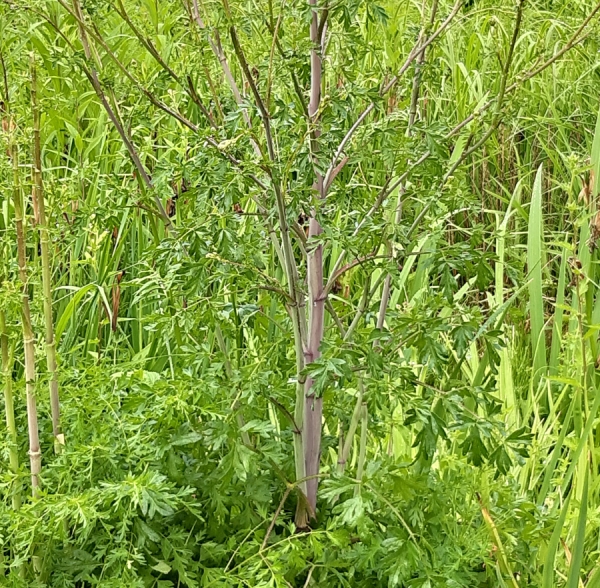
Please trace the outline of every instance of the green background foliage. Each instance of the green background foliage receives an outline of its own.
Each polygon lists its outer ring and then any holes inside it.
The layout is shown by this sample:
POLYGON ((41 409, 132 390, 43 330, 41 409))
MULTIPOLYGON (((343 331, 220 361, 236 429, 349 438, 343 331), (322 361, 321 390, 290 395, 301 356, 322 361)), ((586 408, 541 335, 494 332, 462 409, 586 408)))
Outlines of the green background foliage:
POLYGON ((316 11, 328 20, 316 151, 306 113, 311 79, 310 5, 303 0, 165 0, 82 1, 80 23, 73 4, 56 0, 0 2, 3 126, 0 160, 0 308, 7 317, 6 337, 15 363, 3 376, 13 384, 20 468, 9 469, 11 438, 3 435, 0 454, 1 585, 66 587, 506 587, 600 587, 597 345, 600 305, 597 241, 600 233, 596 180, 600 171, 598 20, 592 19, 571 50, 532 77, 536 69, 566 46, 596 5, 587 0, 527 0, 513 45, 517 8, 512 0, 465 2, 444 31, 386 95, 379 91, 400 69, 423 31, 434 32, 453 9, 449 1, 339 0, 319 2, 316 11), (37 60, 44 190, 48 220, 64 448, 54 455, 43 338, 42 265, 31 200, 33 166, 30 53, 37 60), (302 294, 307 291, 306 255, 322 244, 325 280, 331 279, 320 357, 297 372, 288 277, 275 248, 283 229, 272 185, 281 187, 302 294), (318 509, 309 530, 297 531, 293 515, 301 496, 294 466, 295 383, 308 375, 324 405, 318 509), (30 500, 24 362, 20 309, 22 286, 31 299, 38 371, 36 386, 42 454, 41 495, 30 500), (26 199, 28 283, 18 278, 10 144, 18 144, 21 182, 26 199), (315 198, 314 177, 327 171, 344 136, 369 103, 374 108, 342 151, 347 159, 324 199, 315 198), (233 27, 268 113, 277 157, 269 161, 262 116, 232 43, 233 27), (153 183, 146 186, 88 76, 95 71, 109 104, 153 183), (243 98, 237 103, 210 42, 220 43, 243 98), (377 322, 387 277, 392 290, 383 327, 377 322), (414 124, 409 122, 414 79, 421 85, 414 124), (324 231, 307 241, 305 231, 312 213, 324 231), (345 441, 351 451, 344 470, 338 464, 345 441), (20 487, 25 499, 17 511, 10 500, 20 487), (82 42, 82 26, 92 48, 89 56, 82 42), (472 120, 455 133, 453 128, 475 112, 472 120), (505 81, 509 89, 503 101, 496 100, 505 81))

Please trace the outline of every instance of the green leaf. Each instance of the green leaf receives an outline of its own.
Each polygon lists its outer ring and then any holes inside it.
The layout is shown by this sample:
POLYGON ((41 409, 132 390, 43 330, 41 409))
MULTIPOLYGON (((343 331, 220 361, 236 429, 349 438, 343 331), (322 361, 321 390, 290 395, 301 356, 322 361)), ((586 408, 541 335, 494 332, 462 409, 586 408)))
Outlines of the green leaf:
POLYGON ((171 567, 165 562, 161 560, 159 560, 153 567, 152 565, 152 569, 157 571, 161 573, 162 574, 167 574, 171 571, 171 567))
POLYGON ((88 284, 79 288, 78 288, 75 294, 61 315, 56 325, 55 332, 56 339, 58 342, 68 322, 73 315, 79 302, 85 295, 85 294, 97 286, 94 284, 88 284))

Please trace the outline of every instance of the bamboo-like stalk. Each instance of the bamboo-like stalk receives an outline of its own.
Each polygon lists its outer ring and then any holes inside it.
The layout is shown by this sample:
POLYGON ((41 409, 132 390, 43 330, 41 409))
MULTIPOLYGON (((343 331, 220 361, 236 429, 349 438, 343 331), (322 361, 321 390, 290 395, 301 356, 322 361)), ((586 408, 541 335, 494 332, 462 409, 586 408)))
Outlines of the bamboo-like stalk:
POLYGON ((18 149, 13 135, 10 148, 13 171, 13 198, 17 239, 17 257, 21 287, 21 305, 23 338, 24 344, 25 374, 30 462, 32 494, 35 499, 39 496, 41 465, 41 452, 40 448, 36 398, 35 340, 32 325, 29 299, 26 254, 26 245, 23 198, 19 180, 18 149))
MULTIPOLYGON (((6 323, 6 316, 4 310, 0 310, 0 348, 2 359, 2 368, 4 383, 5 414, 9 439, 9 464, 11 472, 17 477, 19 469, 19 462, 17 446, 17 434, 14 411, 14 400, 12 382, 13 355, 9 347, 9 341, 6 323)), ((20 484, 16 477, 12 489, 12 506, 14 510, 18 510, 21 505, 21 499, 20 484)))
POLYGON ((55 453, 59 453, 64 443, 64 436, 61 431, 57 365, 56 356, 56 347, 52 309, 52 283, 49 250, 49 238, 44 198, 41 155, 40 126, 40 112, 37 94, 37 76, 34 53, 30 57, 31 91, 31 99, 33 115, 33 188, 34 200, 37 204, 38 227, 40 239, 44 317, 45 325, 45 346, 49 383, 51 414, 55 453))

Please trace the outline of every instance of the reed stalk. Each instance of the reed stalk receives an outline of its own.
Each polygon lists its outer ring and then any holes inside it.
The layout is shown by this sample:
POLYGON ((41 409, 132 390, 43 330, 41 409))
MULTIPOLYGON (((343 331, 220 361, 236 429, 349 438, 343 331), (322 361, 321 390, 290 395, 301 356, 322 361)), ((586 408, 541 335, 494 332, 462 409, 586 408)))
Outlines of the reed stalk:
POLYGON ((6 314, 4 310, 0 310, 0 348, 2 360, 2 369, 4 384, 5 415, 9 440, 9 464, 10 470, 15 477, 11 490, 11 500, 13 509, 18 510, 21 505, 21 494, 20 483, 18 479, 19 470, 18 443, 17 431, 15 422, 14 403, 14 398, 12 380, 12 373, 14 361, 13 351, 10 347, 6 319, 6 314))
POLYGON ((47 366, 49 377, 49 386, 51 414, 55 453, 60 453, 61 449, 64 444, 64 436, 61 430, 59 392, 54 325, 52 307, 52 281, 49 248, 49 236, 45 206, 42 171, 40 129, 40 111, 37 93, 37 74, 34 53, 30 57, 31 93, 31 100, 33 116, 33 188, 34 200, 37 204, 37 215, 41 254, 43 303, 45 330, 45 346, 47 366))
POLYGON ((21 304, 22 328, 24 347, 24 358, 29 447, 32 495, 35 499, 39 496, 41 467, 41 452, 40 448, 36 396, 35 340, 32 324, 28 286, 28 281, 23 197, 19 179, 19 168, 17 144, 13 135, 10 148, 13 172, 13 201, 17 241, 17 256, 19 277, 21 284, 21 304))

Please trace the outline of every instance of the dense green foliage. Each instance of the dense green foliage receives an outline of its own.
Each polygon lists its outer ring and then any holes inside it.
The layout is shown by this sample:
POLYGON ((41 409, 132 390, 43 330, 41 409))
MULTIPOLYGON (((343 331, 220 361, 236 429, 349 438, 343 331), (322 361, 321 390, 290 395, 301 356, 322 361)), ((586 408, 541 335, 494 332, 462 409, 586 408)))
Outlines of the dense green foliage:
POLYGON ((600 142, 597 58, 600 38, 596 4, 587 0, 467 1, 401 0, 162 0, 4 0, 0 5, 0 239, 0 322, 5 398, 14 393, 16 444, 9 429, 0 446, 0 585, 66 587, 512 587, 600 587, 599 388, 600 273, 598 269, 600 142), (43 288, 44 224, 35 197, 35 86, 39 103, 43 191, 47 218, 63 445, 51 421, 43 288), (304 505, 306 434, 298 435, 306 389, 324 404, 317 508, 307 527, 298 523, 304 505), (36 392, 42 458, 39 493, 31 496, 26 385, 36 392), (298 315, 307 311, 309 331, 318 319, 316 308, 327 297, 319 355, 297 342, 298 315), (312 51, 324 54, 319 107, 311 111, 312 51), (28 378, 27 325, 24 298, 31 304, 37 380, 28 378), (19 260, 19 198, 24 199, 26 269, 19 260), (323 276, 315 296, 313 259, 321 252, 323 276), (311 21, 319 22, 320 50, 310 40, 311 21), (345 143, 341 142, 366 107, 371 109, 345 143), (428 37, 432 41, 423 52, 413 50, 428 37))

